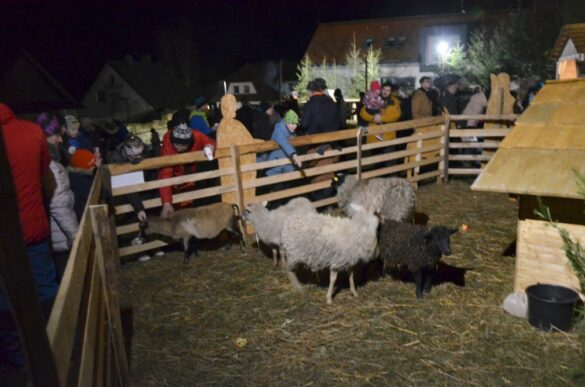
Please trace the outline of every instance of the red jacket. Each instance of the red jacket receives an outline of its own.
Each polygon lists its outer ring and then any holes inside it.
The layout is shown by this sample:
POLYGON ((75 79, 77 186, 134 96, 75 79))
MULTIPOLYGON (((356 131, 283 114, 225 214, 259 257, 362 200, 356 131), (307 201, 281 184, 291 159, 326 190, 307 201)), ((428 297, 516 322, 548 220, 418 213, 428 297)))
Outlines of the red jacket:
MULTIPOLYGON (((196 173, 196 163, 191 164, 180 164, 175 166, 162 168, 160 169, 158 178, 162 179, 184 175, 187 169, 187 174, 196 173)), ((194 130, 193 133, 194 142, 189 152, 198 151, 202 150, 206 145, 210 145, 215 148, 216 144, 214 140, 198 131, 194 130)), ((178 154, 170 140, 170 131, 168 131, 164 134, 162 143, 161 156, 172 155, 178 154)), ((172 187, 170 186, 159 188, 162 203, 172 203, 172 187)))
POLYGON ((11 109, 4 104, 0 103, 0 121, 8 158, 17 195, 18 201, 20 220, 25 243, 30 244, 49 238, 49 225, 43 201, 42 184, 42 176, 48 173, 50 160, 46 138, 40 126, 32 122, 17 119, 11 109))

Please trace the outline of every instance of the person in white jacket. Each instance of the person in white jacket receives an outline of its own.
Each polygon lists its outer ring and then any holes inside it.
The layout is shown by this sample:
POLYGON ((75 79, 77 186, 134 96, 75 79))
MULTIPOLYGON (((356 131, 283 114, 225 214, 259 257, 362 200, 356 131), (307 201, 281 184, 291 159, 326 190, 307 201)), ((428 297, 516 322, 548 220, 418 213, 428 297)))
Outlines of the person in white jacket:
POLYGON ((75 198, 70 186, 68 172, 60 161, 59 150, 59 144, 63 141, 62 136, 63 128, 56 116, 45 113, 41 113, 37 118, 37 122, 44 130, 47 140, 50 154, 52 159, 50 163, 50 169, 54 176, 56 184, 56 188, 50 202, 50 220, 52 248, 57 262, 58 271, 61 273, 65 265, 67 257, 77 233, 79 225, 74 209, 75 198))

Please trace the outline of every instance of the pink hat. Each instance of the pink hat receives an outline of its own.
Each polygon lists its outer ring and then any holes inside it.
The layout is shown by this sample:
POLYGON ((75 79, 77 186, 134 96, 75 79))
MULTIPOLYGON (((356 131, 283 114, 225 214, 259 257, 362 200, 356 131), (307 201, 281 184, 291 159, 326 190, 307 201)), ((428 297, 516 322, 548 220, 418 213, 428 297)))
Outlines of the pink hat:
POLYGON ((370 85, 370 89, 373 90, 381 90, 381 86, 379 82, 377 81, 372 81, 370 85))

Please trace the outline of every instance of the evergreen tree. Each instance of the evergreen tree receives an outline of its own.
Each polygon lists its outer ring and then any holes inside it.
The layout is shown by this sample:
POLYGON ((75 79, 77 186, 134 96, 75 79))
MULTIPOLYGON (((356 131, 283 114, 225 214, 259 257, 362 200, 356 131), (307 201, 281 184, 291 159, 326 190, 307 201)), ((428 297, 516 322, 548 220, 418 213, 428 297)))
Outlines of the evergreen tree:
POLYGON ((351 45, 349 50, 346 54, 345 62, 349 72, 349 81, 347 85, 346 96, 349 98, 358 98, 360 92, 364 90, 364 62, 361 56, 361 52, 356 46, 355 39, 351 45))
POLYGON ((307 53, 297 67, 297 73, 296 71, 297 79, 297 83, 295 88, 299 93, 300 98, 305 100, 308 98, 307 91, 307 86, 309 82, 313 79, 313 65, 307 53))
POLYGON ((367 61, 367 68, 366 70, 367 74, 367 78, 369 82, 380 79, 380 69, 379 64, 381 56, 381 50, 377 49, 369 48, 366 55, 367 61))

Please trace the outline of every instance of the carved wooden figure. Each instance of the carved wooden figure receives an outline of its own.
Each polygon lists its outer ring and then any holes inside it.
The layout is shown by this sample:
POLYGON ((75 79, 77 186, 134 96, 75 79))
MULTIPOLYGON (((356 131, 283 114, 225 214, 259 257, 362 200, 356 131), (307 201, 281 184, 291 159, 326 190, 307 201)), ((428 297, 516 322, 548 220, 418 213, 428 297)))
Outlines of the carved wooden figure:
MULTIPOLYGON (((233 145, 242 145, 265 142, 262 140, 254 139, 244 125, 239 121, 235 119, 236 113, 236 98, 231 94, 226 94, 221 99, 220 104, 223 117, 217 129, 216 135, 217 145, 218 148, 229 148, 233 145)), ((222 194, 222 202, 225 202, 239 205, 235 192, 230 192, 222 194)), ((256 155, 253 153, 240 156, 240 166, 256 162, 256 155)), ((255 188, 244 189, 243 203, 250 203, 255 196, 255 188)), ((222 158, 218 160, 219 168, 232 168, 232 160, 229 158, 222 158)), ((242 185, 247 181, 255 179, 256 171, 241 173, 242 185)), ((234 181, 233 176, 221 176, 221 185, 233 184, 234 181)))

